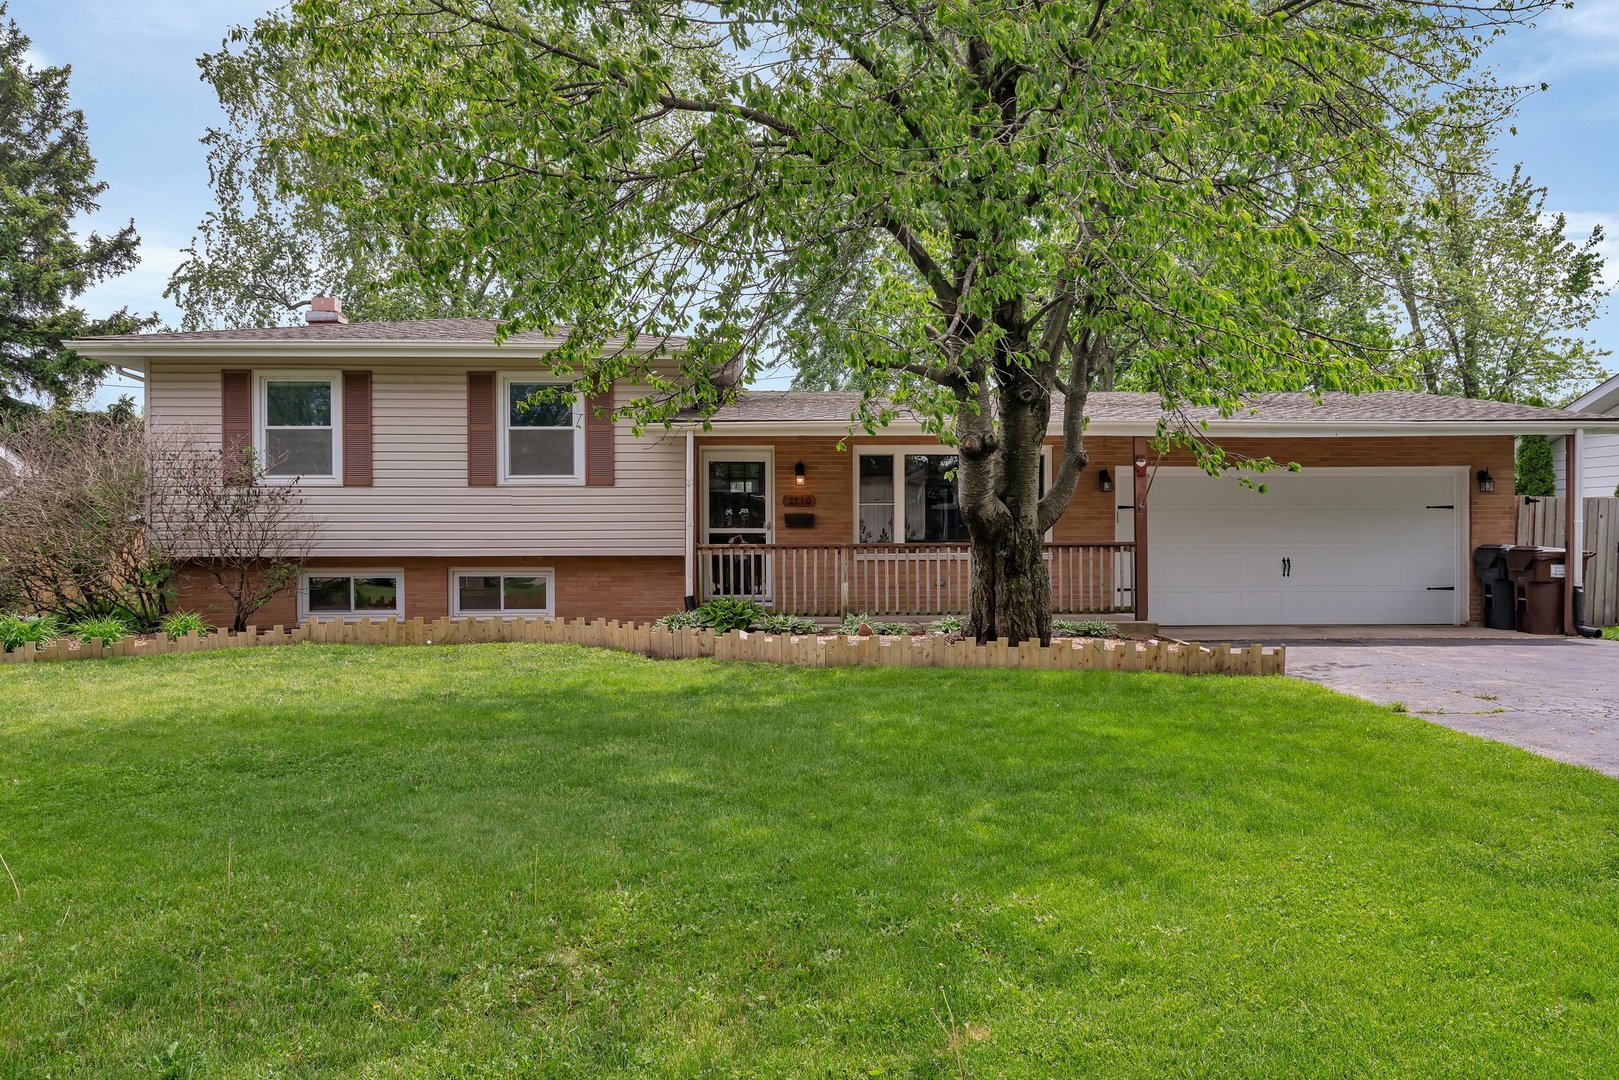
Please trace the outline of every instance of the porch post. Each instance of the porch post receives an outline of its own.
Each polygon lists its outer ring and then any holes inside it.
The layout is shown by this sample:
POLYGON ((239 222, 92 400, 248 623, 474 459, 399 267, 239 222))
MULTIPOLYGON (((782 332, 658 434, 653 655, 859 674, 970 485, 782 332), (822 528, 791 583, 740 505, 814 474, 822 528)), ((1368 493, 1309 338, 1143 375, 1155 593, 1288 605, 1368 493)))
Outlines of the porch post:
POLYGON ((696 590, 695 573, 696 513, 695 453, 694 433, 688 429, 685 439, 685 497, 684 501, 685 539, 683 544, 684 562, 684 595, 689 600, 695 600, 696 590))
POLYGON ((1134 546, 1133 550, 1135 619, 1142 622, 1149 621, 1148 598, 1148 517, 1147 509, 1148 477, 1144 470, 1135 469, 1135 460, 1148 458, 1148 438, 1138 436, 1133 439, 1131 470, 1134 483, 1133 508, 1134 520, 1134 546))

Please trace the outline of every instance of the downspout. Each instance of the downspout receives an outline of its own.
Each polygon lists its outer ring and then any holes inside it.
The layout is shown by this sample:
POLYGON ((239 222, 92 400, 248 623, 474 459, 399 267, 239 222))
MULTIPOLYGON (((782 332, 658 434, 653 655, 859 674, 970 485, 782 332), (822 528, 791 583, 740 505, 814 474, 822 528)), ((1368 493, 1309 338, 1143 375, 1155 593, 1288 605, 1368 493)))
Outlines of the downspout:
POLYGON ((689 429, 685 436, 685 493, 684 504, 685 538, 683 542, 685 583, 684 594, 685 606, 688 610, 696 606, 695 568, 695 539, 696 535, 695 502, 696 493, 695 482, 695 452, 694 433, 689 429))
POLYGON ((1576 428, 1566 441, 1569 452, 1566 468, 1567 482, 1565 486, 1567 505, 1565 545, 1569 586, 1568 607, 1568 620, 1570 632, 1586 638, 1597 638, 1602 633, 1599 629, 1585 625, 1584 587, 1583 576, 1585 561, 1583 554, 1584 528, 1583 496, 1582 491, 1583 479, 1580 470, 1585 432, 1583 428, 1576 428))

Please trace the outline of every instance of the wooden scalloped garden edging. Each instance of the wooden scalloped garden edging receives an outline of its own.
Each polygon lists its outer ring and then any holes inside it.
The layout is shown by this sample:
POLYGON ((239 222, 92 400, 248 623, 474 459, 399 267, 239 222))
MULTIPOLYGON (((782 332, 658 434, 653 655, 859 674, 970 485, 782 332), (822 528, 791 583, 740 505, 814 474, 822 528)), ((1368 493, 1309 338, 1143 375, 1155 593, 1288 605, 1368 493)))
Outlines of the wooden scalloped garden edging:
POLYGON ((1149 671, 1176 674, 1277 675, 1285 673, 1285 647, 1206 645, 1192 643, 1060 639, 1045 648, 1033 643, 1012 646, 1000 639, 981 646, 970 640, 950 640, 938 635, 911 637, 837 637, 715 633, 705 629, 665 630, 648 625, 605 620, 507 619, 312 621, 296 627, 189 635, 173 642, 165 637, 124 639, 112 645, 61 640, 42 649, 29 642, 16 651, 0 654, 0 664, 160 655, 303 643, 385 645, 416 645, 521 642, 569 644, 623 650, 661 659, 708 658, 817 667, 871 666, 1015 668, 1019 669, 1149 671))

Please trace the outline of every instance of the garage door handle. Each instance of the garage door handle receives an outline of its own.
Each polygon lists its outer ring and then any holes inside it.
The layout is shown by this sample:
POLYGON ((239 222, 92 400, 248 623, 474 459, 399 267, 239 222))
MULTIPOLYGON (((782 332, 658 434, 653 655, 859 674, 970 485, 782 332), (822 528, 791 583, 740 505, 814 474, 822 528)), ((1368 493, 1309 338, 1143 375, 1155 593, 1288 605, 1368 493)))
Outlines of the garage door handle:
POLYGON ((1455 586, 1445 586, 1443 587, 1427 587, 1427 591, 1455 591, 1455 586))
POLYGON ((1424 507, 1427 509, 1433 509, 1454 510, 1455 508, 1454 504, 1429 504, 1424 507))

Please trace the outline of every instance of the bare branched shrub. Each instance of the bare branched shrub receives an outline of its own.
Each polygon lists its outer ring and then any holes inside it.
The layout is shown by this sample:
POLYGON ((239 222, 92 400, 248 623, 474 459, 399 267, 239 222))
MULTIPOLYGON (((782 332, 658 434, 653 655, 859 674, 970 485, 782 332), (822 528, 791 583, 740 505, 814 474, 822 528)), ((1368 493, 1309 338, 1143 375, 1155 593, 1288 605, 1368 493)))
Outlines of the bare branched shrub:
POLYGON ((74 620, 116 613, 143 627, 154 626, 168 608, 176 566, 187 562, 208 575, 233 602, 232 628, 243 629, 249 617, 296 577, 316 539, 316 530, 303 516, 304 495, 296 485, 266 480, 265 463, 255 459, 226 463, 215 438, 175 429, 148 434, 136 420, 55 412, 22 420, 0 436, 12 466, 0 477, 0 578, 21 595, 25 606, 74 620))
POLYGON ((244 630, 248 619, 282 589, 295 582, 318 537, 318 527, 302 514, 306 499, 298 485, 267 478, 267 463, 249 451, 242 461, 226 461, 215 442, 181 432, 167 432, 148 440, 147 456, 152 477, 150 518, 152 539, 172 560, 186 562, 208 575, 233 603, 232 630, 244 630))
POLYGON ((74 619, 121 614, 144 626, 154 623, 162 614, 173 567, 146 542, 147 485, 144 432, 138 422, 105 416, 53 411, 22 419, 0 435, 9 462, 0 496, 0 573, 26 605, 74 619))

